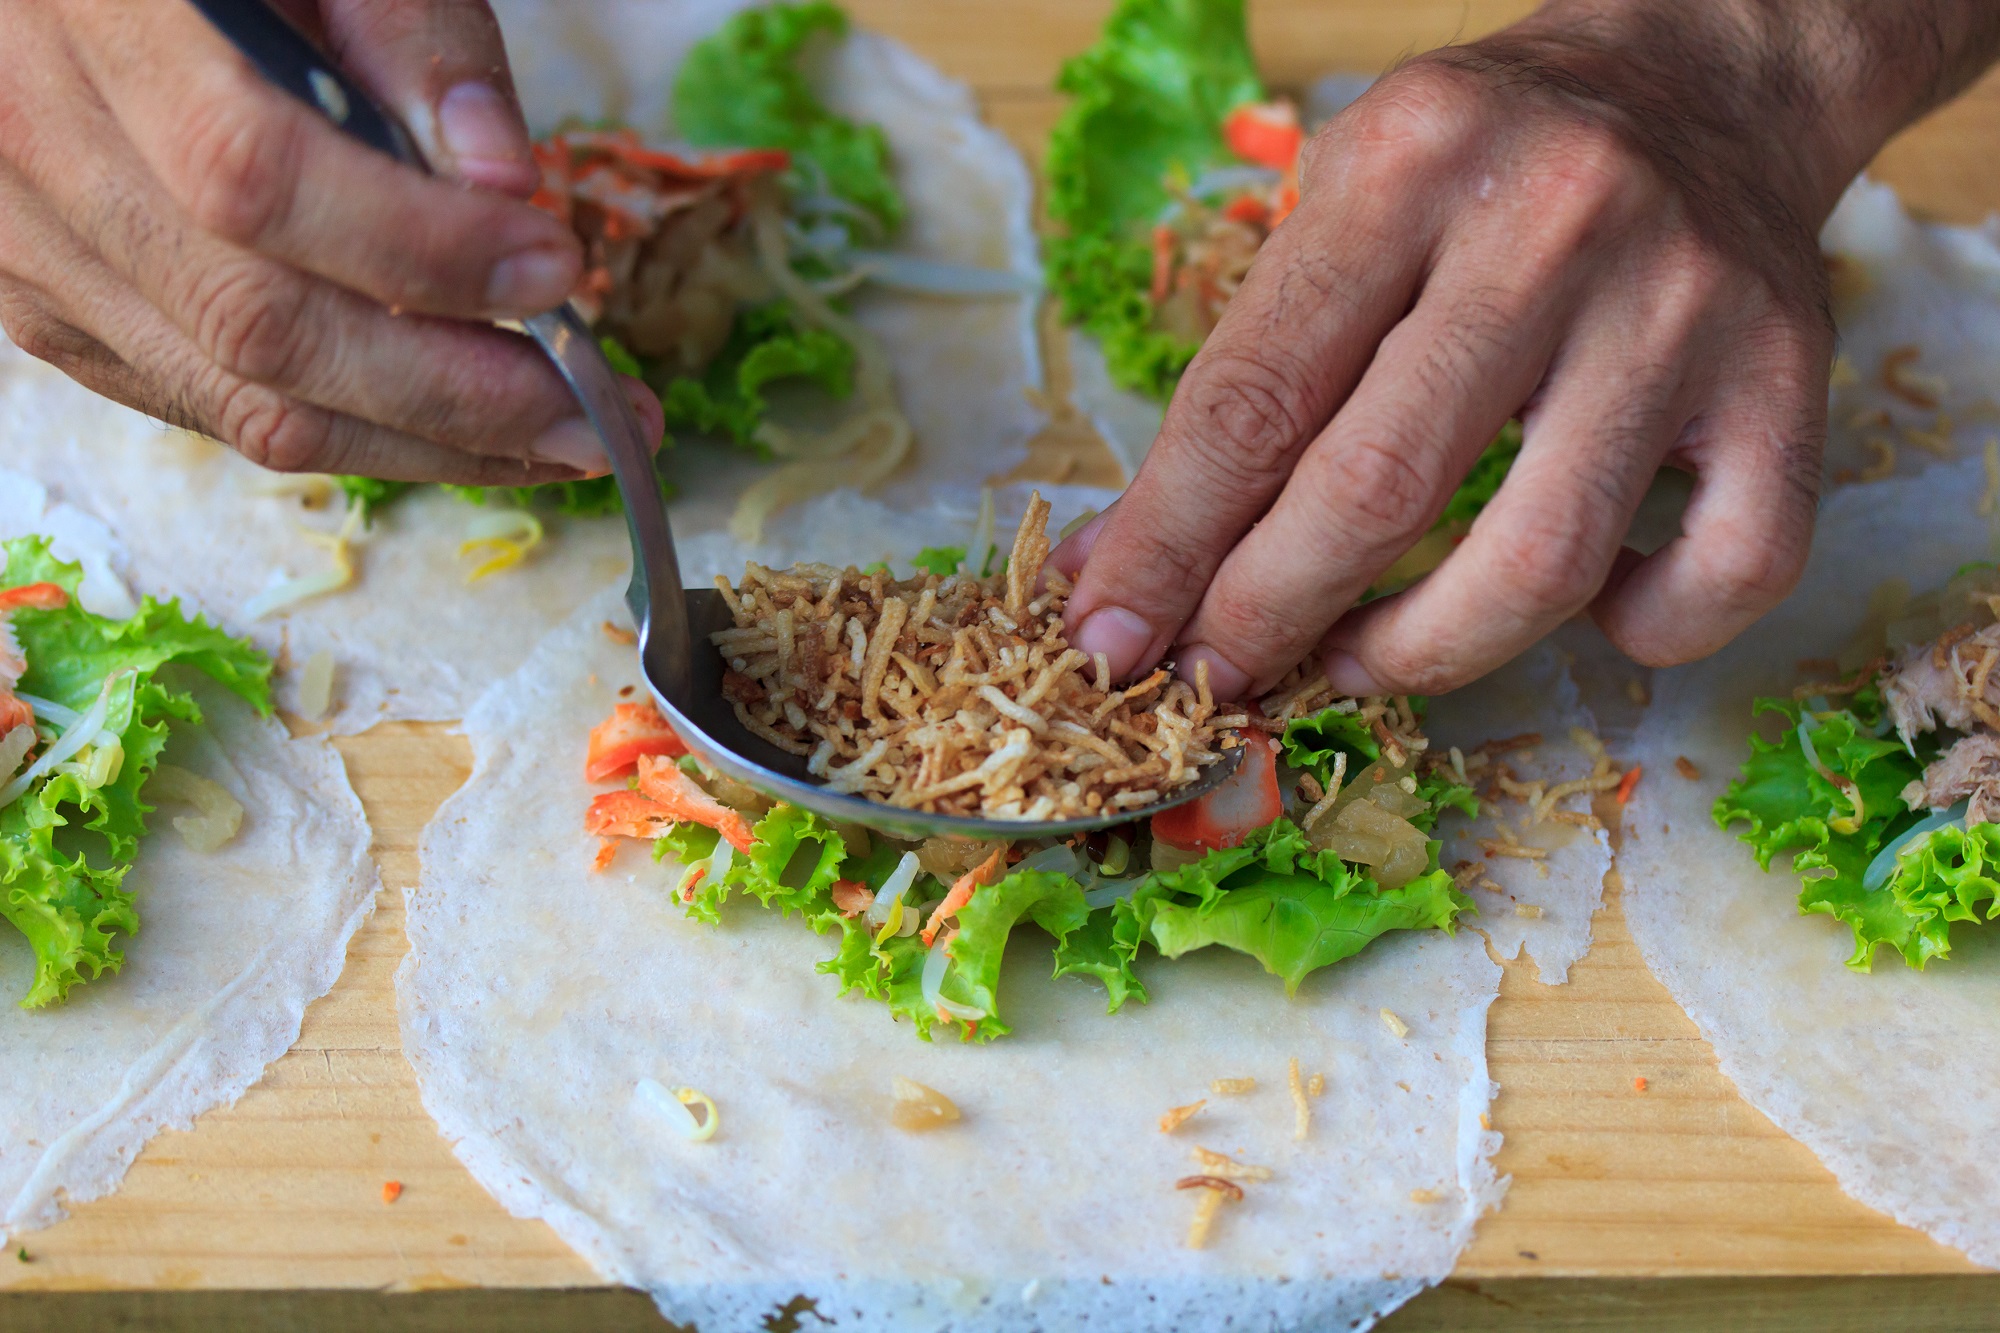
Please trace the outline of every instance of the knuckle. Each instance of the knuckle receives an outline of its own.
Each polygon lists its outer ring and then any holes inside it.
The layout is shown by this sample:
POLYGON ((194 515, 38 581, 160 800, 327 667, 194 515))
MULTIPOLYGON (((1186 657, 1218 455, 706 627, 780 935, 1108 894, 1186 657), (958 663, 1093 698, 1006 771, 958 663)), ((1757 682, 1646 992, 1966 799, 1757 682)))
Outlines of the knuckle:
POLYGON ((215 417, 221 436, 253 463, 280 472, 332 470, 330 418, 324 413, 296 402, 262 386, 238 380, 224 387, 215 417))
POLYGON ((314 321, 308 318, 305 285, 276 266, 251 260, 219 264, 198 277, 191 299, 191 332, 196 342, 224 371, 257 384, 290 386, 298 379, 302 363, 310 356, 314 321))
POLYGON ((78 359, 92 342, 86 335, 59 317, 41 300, 20 290, 0 290, 0 327, 18 348, 33 358, 61 367, 78 359))
POLYGON ((1181 435, 1182 448, 1192 455, 1194 464, 1220 484, 1253 484, 1284 472, 1298 444, 1315 426, 1309 415, 1310 390, 1301 372, 1281 356, 1249 356, 1235 351, 1219 351, 1187 380, 1178 406, 1189 428, 1181 435))
POLYGON ((1475 81, 1439 62, 1419 60, 1387 76, 1316 137, 1308 152, 1319 157, 1361 160, 1386 173, 1406 172, 1432 164, 1452 153, 1477 128, 1482 98, 1475 81))
POLYGON ((1587 603, 1603 579, 1603 561, 1594 533, 1581 523, 1539 523, 1523 532, 1517 540, 1502 541, 1488 554, 1486 566, 1490 596, 1501 609, 1521 620, 1530 622, 1568 614, 1587 603))
POLYGON ((189 118, 168 178, 198 226, 243 246, 256 247, 277 230, 290 214, 297 185, 300 142, 292 117, 260 117, 246 109, 255 103, 219 97, 207 100, 189 118))
POLYGON ((1466 682, 1471 676, 1431 645, 1408 642, 1398 636, 1376 647, 1366 660, 1368 670, 1375 680, 1395 693, 1431 695, 1444 693, 1466 682))
POLYGON ((1352 438, 1333 450, 1318 481, 1323 508, 1331 515, 1342 539, 1357 539, 1367 547, 1378 549, 1406 544, 1421 535, 1429 525, 1445 482, 1433 453, 1386 434, 1367 433, 1352 438))

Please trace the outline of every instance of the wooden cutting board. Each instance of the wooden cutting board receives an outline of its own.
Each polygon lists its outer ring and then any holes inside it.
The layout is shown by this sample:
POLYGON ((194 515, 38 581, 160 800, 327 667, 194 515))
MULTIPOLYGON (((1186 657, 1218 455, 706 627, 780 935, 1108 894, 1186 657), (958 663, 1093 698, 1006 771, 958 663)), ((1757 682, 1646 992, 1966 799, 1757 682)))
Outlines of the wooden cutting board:
MULTIPOLYGON (((334 991, 310 1010, 300 1040, 238 1104, 153 1140, 116 1194, 25 1240, 26 1260, 0 1256, 0 1328, 326 1326, 614 1329, 662 1326, 642 1297, 608 1289, 545 1225, 511 1218, 461 1169, 425 1113, 397 1040, 392 973, 406 949, 400 891, 417 875, 416 838, 432 811, 467 775, 468 747, 444 726, 388 725, 339 745, 372 823, 386 888, 334 991), (392 1179, 404 1190, 390 1205, 381 1187, 392 1179)), ((1502 1089, 1492 1117, 1506 1138, 1497 1165, 1514 1180, 1502 1211, 1486 1218, 1453 1283, 1408 1306, 1388 1327, 1673 1327, 1724 1320, 1775 1328, 1878 1327, 1916 1317, 1973 1321, 2000 1301, 2000 1278, 1980 1276, 1962 1256, 1846 1198, 1815 1158, 1738 1098, 1696 1030, 1649 974, 1625 931, 1614 884, 1595 924, 1596 944, 1562 988, 1540 986, 1531 963, 1509 965, 1489 1026, 1488 1061, 1502 1089)), ((1061 104, 1049 90, 1059 60, 1094 40, 1109 0, 847 0, 858 22, 898 36, 978 91, 989 116, 1035 161, 1061 104)), ((1381 70, 1406 53, 1497 26, 1533 8, 1516 0, 1252 0, 1253 37, 1272 83, 1297 86, 1330 69, 1381 70)), ((2000 205, 2000 79, 1990 79, 1892 144, 1875 166, 1921 214, 1973 222, 2000 205)))

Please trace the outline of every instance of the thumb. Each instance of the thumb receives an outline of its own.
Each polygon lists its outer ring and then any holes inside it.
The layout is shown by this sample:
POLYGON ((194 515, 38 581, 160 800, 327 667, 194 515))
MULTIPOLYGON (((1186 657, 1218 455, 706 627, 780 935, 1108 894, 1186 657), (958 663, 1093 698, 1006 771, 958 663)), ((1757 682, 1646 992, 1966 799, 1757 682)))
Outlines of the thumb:
POLYGON ((321 0, 321 17, 331 55, 405 122, 432 168, 440 174, 520 197, 531 196, 541 183, 526 125, 516 98, 499 23, 485 0, 321 0))

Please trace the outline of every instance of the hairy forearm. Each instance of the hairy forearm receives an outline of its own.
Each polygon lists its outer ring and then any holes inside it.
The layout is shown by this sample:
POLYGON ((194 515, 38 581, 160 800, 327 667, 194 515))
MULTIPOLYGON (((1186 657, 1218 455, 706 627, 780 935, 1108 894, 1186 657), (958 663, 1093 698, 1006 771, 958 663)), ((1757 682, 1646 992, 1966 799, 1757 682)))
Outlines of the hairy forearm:
POLYGON ((2000 5, 1990 0, 1549 0, 1536 15, 1465 50, 1485 59, 1519 64, 1540 83, 1549 77, 1581 101, 1613 107, 1633 135, 1690 177, 1717 170, 1739 172, 1781 196, 1803 225, 1815 226, 1846 184, 1897 130, 1962 90, 2000 53, 2000 5))

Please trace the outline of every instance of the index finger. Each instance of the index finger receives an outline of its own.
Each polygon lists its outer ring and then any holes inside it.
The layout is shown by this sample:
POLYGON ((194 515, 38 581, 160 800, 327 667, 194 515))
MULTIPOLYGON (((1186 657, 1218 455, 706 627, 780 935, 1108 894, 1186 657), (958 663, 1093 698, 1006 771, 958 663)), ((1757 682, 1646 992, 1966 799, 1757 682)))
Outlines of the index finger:
POLYGON ((1297 211, 1274 231, 1173 396, 1161 431, 1134 481, 1098 532, 1066 614, 1072 642, 1084 652, 1105 654, 1115 677, 1126 677, 1157 662, 1194 610, 1224 557, 1271 505, 1298 456, 1352 390, 1372 356, 1417 289, 1430 247, 1429 223, 1397 208, 1435 138, 1423 122, 1430 109, 1382 89, 1345 111, 1307 150, 1306 191, 1297 211))
POLYGON ((345 137, 314 110, 269 85, 191 5, 86 6, 68 10, 76 57, 154 174, 203 229, 399 308, 469 318, 522 316, 553 308, 568 296, 581 270, 581 247, 566 224, 514 197, 429 177, 345 137))

